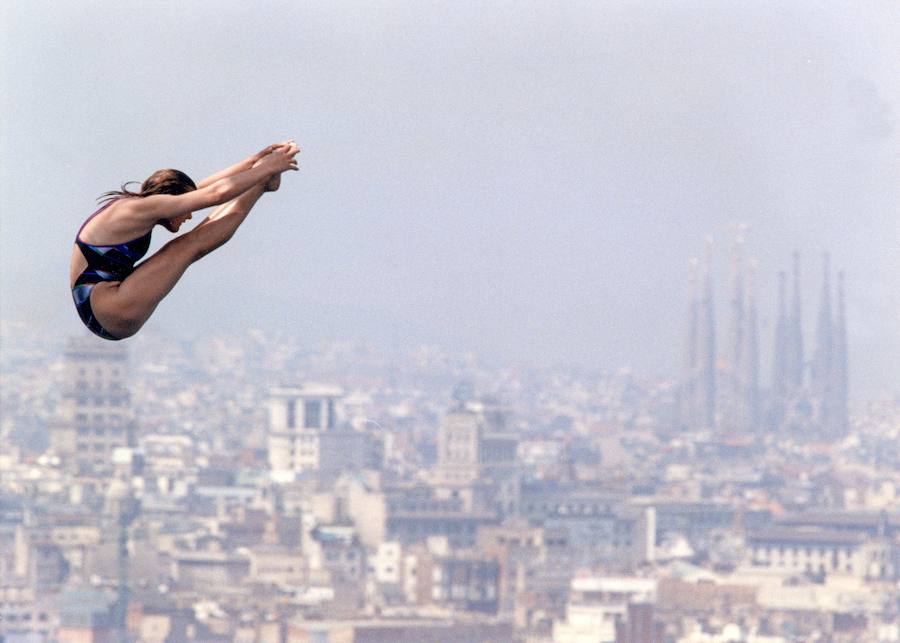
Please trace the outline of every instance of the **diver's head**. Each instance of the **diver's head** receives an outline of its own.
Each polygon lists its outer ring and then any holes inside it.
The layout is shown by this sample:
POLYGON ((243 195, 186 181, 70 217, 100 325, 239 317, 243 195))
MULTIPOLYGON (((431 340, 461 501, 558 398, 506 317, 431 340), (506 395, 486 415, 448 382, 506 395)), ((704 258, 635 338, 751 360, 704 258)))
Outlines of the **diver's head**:
MULTIPOLYGON (((139 192, 129 191, 128 184, 137 182, 132 181, 122 185, 121 189, 104 193, 99 200, 106 201, 123 197, 136 197, 141 198, 153 195, 163 194, 172 195, 180 195, 197 189, 196 184, 187 174, 178 170, 169 168, 156 171, 143 182, 139 192)), ((160 219, 157 223, 164 226, 168 231, 177 232, 183 222, 193 217, 191 212, 173 219, 160 219)))
MULTIPOLYGON (((183 172, 175 169, 162 169, 155 172, 143 182, 138 196, 143 197, 159 194, 180 195, 197 189, 192 179, 183 172)), ((187 213, 173 219, 161 219, 157 222, 171 232, 177 232, 184 222, 192 218, 192 213, 187 213)))
POLYGON ((183 172, 175 169, 162 169, 155 172, 142 183, 140 192, 137 196, 143 197, 158 194, 180 195, 197 189, 193 180, 183 172))

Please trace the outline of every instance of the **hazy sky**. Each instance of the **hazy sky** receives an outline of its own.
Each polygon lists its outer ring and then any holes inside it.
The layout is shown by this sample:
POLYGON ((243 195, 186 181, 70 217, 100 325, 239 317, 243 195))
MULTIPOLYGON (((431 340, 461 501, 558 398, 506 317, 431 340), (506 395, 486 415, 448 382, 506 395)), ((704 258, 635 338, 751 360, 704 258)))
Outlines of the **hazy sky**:
MULTIPOLYGON (((83 334, 67 285, 72 238, 100 193, 164 167, 177 167, 198 179, 274 141, 293 135, 302 144, 301 172, 288 175, 280 192, 266 196, 230 243, 192 267, 150 322, 178 336, 193 337, 217 328, 292 327, 301 339, 356 337, 399 348, 427 341, 504 360, 574 362, 610 369, 628 365, 647 373, 677 374, 684 350, 687 260, 703 251, 704 236, 715 236, 721 346, 725 346, 729 232, 735 221, 749 224, 747 251, 760 260, 759 298, 765 366, 770 360, 776 272, 788 266, 794 247, 803 253, 809 345, 820 294, 821 251, 830 249, 834 266, 847 272, 853 392, 900 388, 900 133, 900 10, 895 0, 863 2, 415 2, 264 2, 109 2, 8 0, 0 4, 2 102, 0 192, 0 315, 34 321, 38 332, 83 334)), ((171 236, 158 227, 153 250, 171 236)))

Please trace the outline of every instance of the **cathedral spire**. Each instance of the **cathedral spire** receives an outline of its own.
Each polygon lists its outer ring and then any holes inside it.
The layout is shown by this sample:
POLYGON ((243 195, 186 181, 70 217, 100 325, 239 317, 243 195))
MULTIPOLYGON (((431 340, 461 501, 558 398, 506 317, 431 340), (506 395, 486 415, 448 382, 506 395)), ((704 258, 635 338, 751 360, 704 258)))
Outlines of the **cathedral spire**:
POLYGON ((742 362, 744 358, 745 302, 743 260, 744 233, 746 226, 742 224, 736 227, 734 240, 732 244, 732 292, 731 309, 730 386, 728 404, 730 430, 739 430, 743 424, 742 420, 744 401, 744 383, 743 378, 745 374, 742 362))
POLYGON ((823 284, 816 330, 816 346, 812 364, 811 382, 812 390, 817 402, 819 426, 827 433, 831 433, 833 417, 834 398, 833 393, 834 375, 833 371, 834 339, 831 297, 830 264, 830 257, 826 252, 823 257, 823 284))
POLYGON ((844 283, 844 274, 841 270, 837 276, 838 280, 837 299, 837 311, 835 323, 834 342, 835 398, 836 402, 835 415, 835 428, 841 435, 845 434, 848 428, 848 401, 849 391, 846 314, 844 283))
POLYGON ((803 385, 804 380, 805 360, 802 327, 802 312, 800 274, 800 255, 796 250, 793 254, 793 296, 791 312, 789 320, 788 345, 788 375, 792 392, 798 391, 803 385))
POLYGON ((772 386, 773 401, 777 407, 775 411, 775 422, 779 423, 784 411, 784 406, 789 388, 790 366, 790 339, 789 335, 790 329, 787 312, 786 291, 786 274, 783 270, 778 272, 778 306, 775 333, 772 386))
POLYGON ((759 353, 755 288, 757 269, 757 264, 756 260, 751 260, 748 267, 747 284, 747 320, 745 338, 743 384, 743 401, 744 405, 743 420, 743 428, 748 431, 758 431, 760 423, 759 383, 759 353))
POLYGON ((712 264, 713 242, 712 237, 707 237, 706 244, 706 256, 705 279, 701 310, 700 357, 701 380, 700 384, 702 404, 701 409, 703 425, 709 429, 715 428, 716 422, 716 395, 717 391, 716 376, 716 342, 715 309, 713 289, 712 264))
POLYGON ((699 310, 700 304, 698 282, 698 271, 699 261, 694 257, 689 260, 688 283, 689 298, 687 331, 681 395, 681 420, 684 426, 692 426, 697 416, 698 349, 699 321, 699 310))

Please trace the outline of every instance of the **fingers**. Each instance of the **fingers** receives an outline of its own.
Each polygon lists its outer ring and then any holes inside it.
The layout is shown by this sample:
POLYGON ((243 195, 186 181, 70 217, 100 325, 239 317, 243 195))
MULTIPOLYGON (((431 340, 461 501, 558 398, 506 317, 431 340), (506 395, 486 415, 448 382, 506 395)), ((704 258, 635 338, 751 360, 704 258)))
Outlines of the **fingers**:
POLYGON ((259 152, 256 156, 260 158, 267 156, 276 151, 285 151, 293 155, 299 152, 299 148, 293 139, 288 139, 288 140, 275 143, 268 146, 259 152))
POLYGON ((255 165, 264 163, 271 166, 275 172, 295 171, 299 170, 299 165, 295 157, 300 152, 300 148, 292 138, 288 140, 271 145, 267 148, 268 152, 255 165))
POLYGON ((267 163, 272 169, 274 172, 279 173, 291 170, 298 170, 299 166, 298 161, 285 153, 277 152, 266 158, 270 159, 267 163))
POLYGON ((292 149, 297 151, 301 150, 294 140, 293 138, 288 140, 284 141, 274 144, 270 146, 273 150, 283 148, 292 149))
POLYGON ((298 144, 293 139, 289 139, 289 140, 276 144, 278 148, 284 149, 289 153, 293 155, 299 152, 300 148, 298 144))

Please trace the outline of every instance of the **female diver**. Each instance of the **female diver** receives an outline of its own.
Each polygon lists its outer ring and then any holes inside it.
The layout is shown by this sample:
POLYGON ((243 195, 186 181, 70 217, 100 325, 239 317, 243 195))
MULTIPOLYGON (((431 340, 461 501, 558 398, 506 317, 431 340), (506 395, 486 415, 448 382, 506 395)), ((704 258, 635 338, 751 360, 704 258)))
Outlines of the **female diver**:
POLYGON ((300 150, 292 140, 269 146, 260 152, 195 184, 185 173, 171 169, 159 170, 144 181, 139 193, 129 192, 124 184, 122 190, 105 193, 106 202, 84 222, 76 236, 70 267, 70 284, 77 312, 88 329, 104 339, 118 340, 133 336, 149 318, 158 304, 172 289, 189 265, 228 241, 264 192, 278 190, 282 172, 297 169, 296 155, 300 150), (197 210, 218 205, 216 209, 192 230, 170 241, 145 261, 135 266, 148 250, 153 228, 158 224, 173 233, 197 210))

